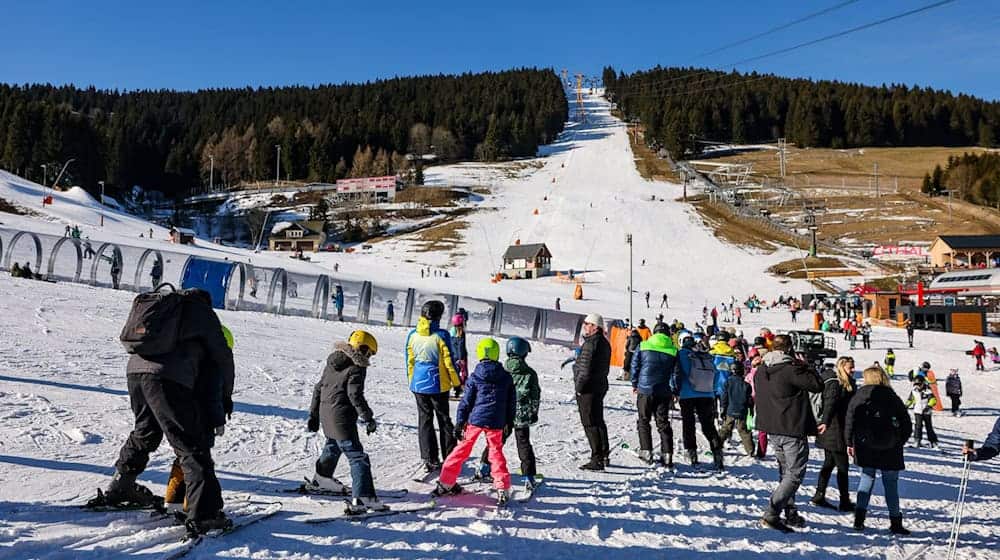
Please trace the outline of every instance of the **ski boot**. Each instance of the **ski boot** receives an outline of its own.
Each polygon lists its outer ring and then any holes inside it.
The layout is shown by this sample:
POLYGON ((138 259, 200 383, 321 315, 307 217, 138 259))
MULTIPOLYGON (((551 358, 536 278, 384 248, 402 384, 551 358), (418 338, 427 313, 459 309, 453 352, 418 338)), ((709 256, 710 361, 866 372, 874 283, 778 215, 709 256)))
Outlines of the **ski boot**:
POLYGON ((592 458, 590 461, 584 464, 579 467, 580 470, 593 471, 604 471, 605 467, 603 459, 597 458, 592 458))
POLYGON ((640 460, 644 463, 648 465, 653 464, 653 453, 651 450, 647 450, 643 449, 643 450, 638 451, 637 455, 640 460))
POLYGON ((363 514, 369 512, 381 512, 389 510, 389 506, 381 501, 376 497, 360 497, 347 501, 347 506, 344 514, 351 515, 363 514))
POLYGON ((491 467, 489 463, 481 462, 475 472, 473 476, 473 480, 480 483, 492 483, 493 480, 491 474, 491 467))
POLYGON ((497 507, 504 507, 509 503, 510 494, 507 489, 497 489, 497 507))
POLYGON ((185 523, 188 539, 195 538, 211 531, 225 531, 232 528, 232 522, 223 512, 219 511, 215 517, 200 519, 188 519, 185 523))
POLYGON ((854 521, 853 528, 856 531, 864 531, 865 527, 864 523, 866 519, 866 510, 860 509, 855 509, 854 521))
POLYGON ((799 514, 797 510, 793 509, 786 509, 785 516, 785 524, 790 527, 798 528, 802 528, 806 527, 806 520, 799 514))
POLYGON ((116 472, 107 490, 103 493, 99 488, 97 497, 89 501, 84 508, 91 509, 109 508, 126 509, 150 509, 163 510, 163 499, 155 495, 147 488, 135 482, 136 476, 116 472))
POLYGON ((449 487, 444 485, 439 481, 438 481, 435 488, 430 492, 431 496, 437 497, 461 494, 463 490, 461 486, 456 483, 449 487))
POLYGON ((333 477, 328 477, 317 474, 310 480, 307 480, 305 486, 306 491, 311 491, 323 493, 338 494, 346 494, 350 490, 340 481, 333 477))
POLYGON ((901 515, 897 517, 890 517, 890 531, 892 534, 906 536, 910 535, 912 532, 903 527, 902 523, 903 519, 901 515))
POLYGON ((426 473, 429 473, 441 470, 442 464, 434 461, 426 461, 423 466, 426 473))
POLYGON ((693 449, 689 449, 691 450, 687 450, 687 453, 690 465, 693 467, 697 466, 699 463, 697 450, 693 449))

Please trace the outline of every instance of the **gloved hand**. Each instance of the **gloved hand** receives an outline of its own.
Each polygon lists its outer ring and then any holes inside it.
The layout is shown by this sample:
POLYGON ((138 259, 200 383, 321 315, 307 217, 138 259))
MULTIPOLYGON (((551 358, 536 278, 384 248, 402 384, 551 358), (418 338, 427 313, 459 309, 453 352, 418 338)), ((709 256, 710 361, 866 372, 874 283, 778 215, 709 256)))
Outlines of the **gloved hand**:
POLYGON ((221 425, 216 427, 215 426, 214 433, 216 437, 221 437, 224 435, 225 431, 225 425, 221 425))
POLYGON ((454 394, 456 398, 461 398, 461 397, 463 393, 463 386, 459 385, 461 386, 456 386, 454 389, 454 394))
POLYGON ((308 432, 318 432, 320 423, 318 417, 311 416, 308 420, 307 427, 308 432))
POLYGON ((366 434, 370 435, 376 432, 377 428, 377 421, 373 418, 366 422, 366 434))
POLYGON ((456 441, 460 441, 464 439, 465 425, 456 425, 454 431, 454 436, 456 441))

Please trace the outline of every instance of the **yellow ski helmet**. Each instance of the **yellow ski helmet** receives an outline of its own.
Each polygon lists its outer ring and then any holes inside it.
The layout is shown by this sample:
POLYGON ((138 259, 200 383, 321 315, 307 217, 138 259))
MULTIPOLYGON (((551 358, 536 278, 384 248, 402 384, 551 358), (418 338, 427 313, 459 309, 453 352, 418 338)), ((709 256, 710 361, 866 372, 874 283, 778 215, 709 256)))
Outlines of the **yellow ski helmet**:
POLYGON ((222 327, 222 332, 226 341, 227 345, 229 349, 233 349, 234 345, 234 338, 230 330, 224 325, 222 327))
POLYGON ((370 355, 374 356, 377 353, 378 345, 377 341, 373 335, 365 331, 360 330, 356 330, 349 336, 348 344, 356 350, 360 350, 361 346, 365 346, 369 349, 370 355))
POLYGON ((481 340, 478 344, 476 353, 479 360, 490 359, 488 360, 498 361, 500 354, 500 347, 496 340, 488 337, 481 340))

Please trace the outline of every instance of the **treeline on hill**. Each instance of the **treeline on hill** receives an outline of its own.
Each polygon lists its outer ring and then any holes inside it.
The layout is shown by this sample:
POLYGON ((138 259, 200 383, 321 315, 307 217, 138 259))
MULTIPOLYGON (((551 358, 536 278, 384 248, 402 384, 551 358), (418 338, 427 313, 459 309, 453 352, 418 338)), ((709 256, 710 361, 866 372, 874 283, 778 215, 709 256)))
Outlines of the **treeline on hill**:
POLYGON ((1000 153, 987 152, 979 154, 966 153, 961 156, 950 156, 945 169, 939 165, 934 168, 933 172, 926 173, 923 179, 921 191, 932 196, 941 195, 946 189, 959 198, 976 204, 992 206, 1000 206, 1000 153))
POLYGON ((550 70, 520 69, 500 72, 387 79, 365 84, 204 90, 194 92, 152 91, 123 92, 50 85, 0 86, 0 167, 41 180, 41 165, 48 165, 49 182, 65 160, 75 158, 68 183, 91 187, 103 179, 109 187, 128 188, 136 184, 178 196, 208 184, 213 155, 216 185, 275 178, 277 146, 281 147, 281 179, 329 181, 344 177, 392 174, 410 167, 405 155, 435 154, 443 161, 475 158, 487 161, 534 155, 539 145, 554 140, 568 116, 567 102, 559 78, 550 70))
POLYGON ((626 119, 640 118, 648 142, 666 148, 675 158, 699 151, 697 139, 742 143, 773 141, 782 136, 801 147, 926 146, 994 146, 1000 138, 1000 102, 988 102, 974 97, 925 88, 912 88, 902 85, 876 87, 830 81, 784 78, 772 75, 729 73, 688 68, 656 68, 627 75, 607 66, 603 72, 603 80, 610 99, 616 103, 626 119))

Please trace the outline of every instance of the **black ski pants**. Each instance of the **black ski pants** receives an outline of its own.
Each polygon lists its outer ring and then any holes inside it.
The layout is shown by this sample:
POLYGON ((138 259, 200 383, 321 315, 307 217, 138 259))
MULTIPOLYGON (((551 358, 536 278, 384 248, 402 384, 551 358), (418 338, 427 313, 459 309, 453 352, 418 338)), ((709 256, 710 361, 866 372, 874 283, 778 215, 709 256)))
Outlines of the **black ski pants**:
POLYGON ((938 439, 932 424, 932 414, 930 413, 925 414, 915 413, 914 430, 914 436, 918 445, 920 444, 922 440, 923 428, 926 427, 928 441, 932 444, 938 444, 938 439))
POLYGON ((660 451, 665 460, 672 458, 673 450, 673 432, 669 416, 671 395, 650 395, 638 394, 637 399, 638 418, 637 423, 638 437, 641 450, 653 450, 652 441, 651 421, 655 420, 660 439, 660 451))
MULTIPOLYGON (((530 426, 518 427, 513 429, 513 433, 515 440, 520 461, 521 475, 529 477, 533 477, 537 475, 536 461, 532 445, 530 439, 530 426)), ((489 465, 488 454, 489 450, 487 446, 483 451, 480 462, 489 465)), ((506 443, 512 433, 505 429, 503 435, 503 442, 506 443)))
POLYGON ((424 462, 439 464, 449 455, 456 444, 454 437, 454 426, 450 416, 449 391, 435 394, 426 394, 414 393, 418 410, 418 435, 421 458, 424 462), (434 421, 436 417, 439 433, 437 439, 435 436, 434 421), (440 458, 438 441, 440 441, 440 458))
POLYGON ((954 415, 956 413, 960 410, 961 400, 960 396, 948 395, 951 402, 951 410, 954 415))
POLYGON ((695 431, 695 420, 696 416, 701 427, 701 431, 709 443, 712 451, 722 450, 722 443, 714 423, 715 413, 715 399, 710 397, 700 397, 680 400, 680 406, 682 421, 682 437, 685 450, 689 451, 697 451, 697 443, 695 431))
POLYGON ((816 490, 815 497, 820 498, 825 498, 825 494, 834 468, 837 468, 837 483, 841 505, 845 504, 850 502, 849 469, 849 461, 846 449, 842 451, 836 451, 824 450, 824 462, 819 472, 816 490))
POLYGON ((606 393, 578 393, 576 398, 582 425, 591 449, 591 460, 604 460, 609 456, 610 452, 607 427, 604 417, 604 408, 603 401, 606 393))
POLYGON ((145 470, 150 454, 157 449, 165 436, 176 455, 184 475, 190 519, 212 519, 223 507, 220 485, 216 477, 210 451, 211 445, 209 428, 204 426, 193 390, 153 374, 131 374, 126 377, 132 411, 135 416, 135 426, 120 451, 116 469, 123 474, 137 476, 145 470))

